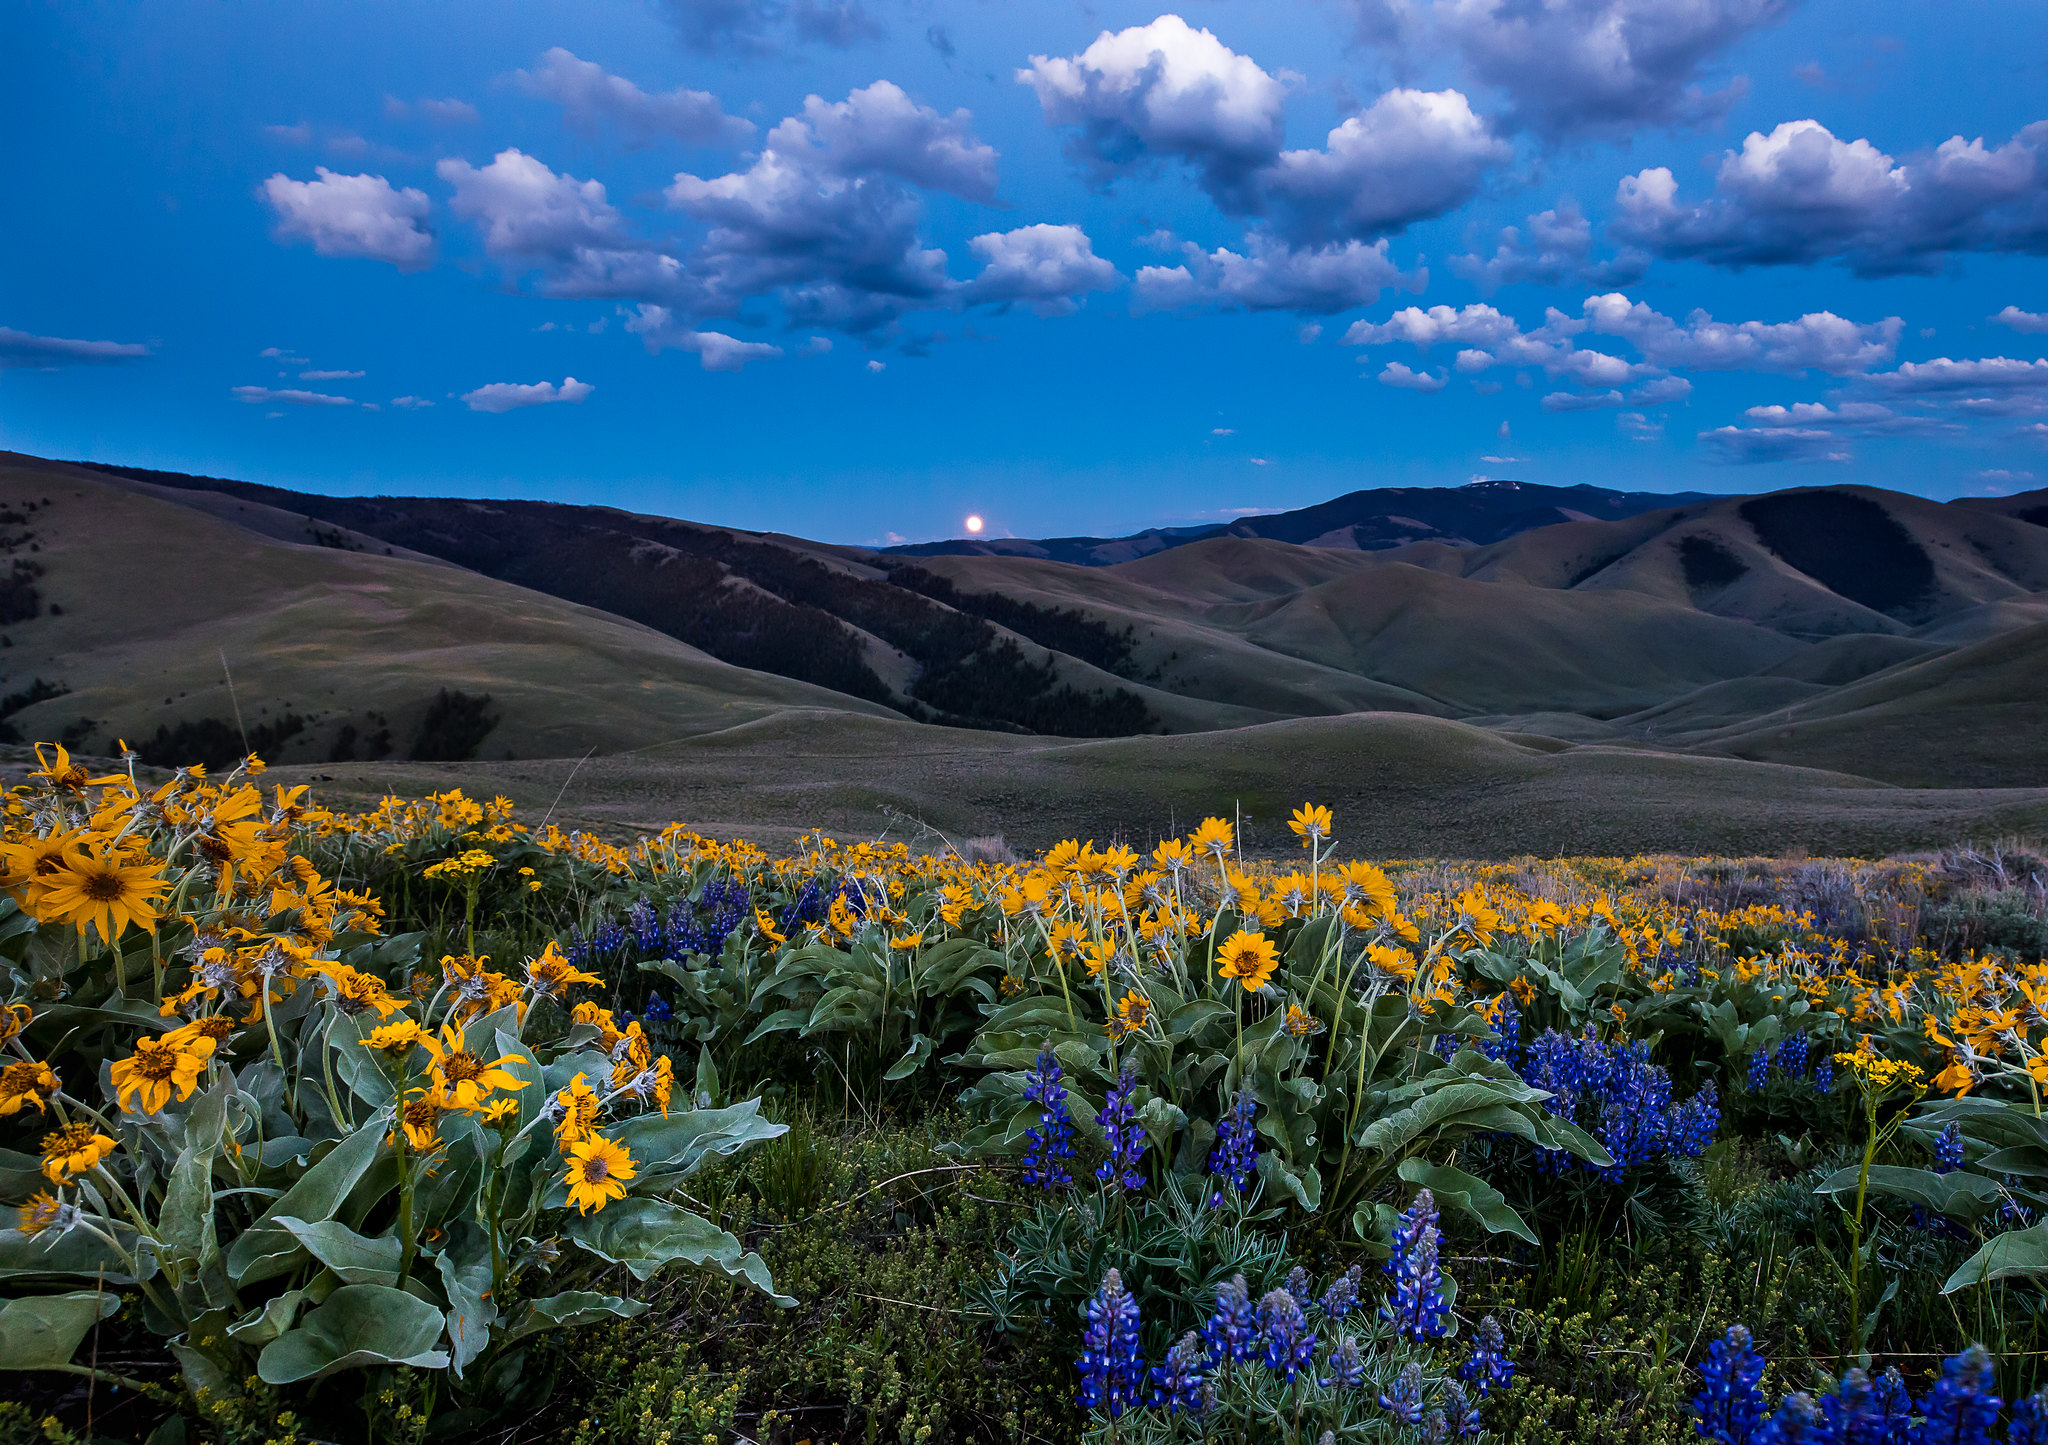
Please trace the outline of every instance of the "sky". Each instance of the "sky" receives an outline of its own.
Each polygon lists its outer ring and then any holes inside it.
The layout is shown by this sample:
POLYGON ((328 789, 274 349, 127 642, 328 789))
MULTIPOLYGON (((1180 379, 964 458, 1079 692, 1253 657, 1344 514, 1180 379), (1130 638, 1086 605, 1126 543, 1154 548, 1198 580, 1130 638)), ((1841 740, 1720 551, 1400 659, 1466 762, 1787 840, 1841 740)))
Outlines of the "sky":
POLYGON ((1949 499, 2048 485, 2048 7, 2024 0, 1190 0, 1173 10, 1115 0, 607 0, 358 4, 13 4, 4 11, 13 71, 0 99, 12 223, 0 228, 0 448, 326 491, 556 499, 866 544, 960 536, 971 513, 994 535, 1108 534, 1295 507, 1366 486, 1456 486, 1478 478, 1729 493, 1855 482, 1949 499))

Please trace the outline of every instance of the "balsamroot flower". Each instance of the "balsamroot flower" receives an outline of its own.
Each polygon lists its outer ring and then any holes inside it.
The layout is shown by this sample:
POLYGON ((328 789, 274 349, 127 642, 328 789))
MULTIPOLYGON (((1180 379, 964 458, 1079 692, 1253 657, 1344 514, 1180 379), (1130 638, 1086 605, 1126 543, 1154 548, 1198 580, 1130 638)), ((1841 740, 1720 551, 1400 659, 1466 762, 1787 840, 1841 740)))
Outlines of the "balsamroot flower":
POLYGON ((1264 986, 1277 968, 1278 949, 1264 934, 1240 929, 1225 941, 1217 956, 1219 977, 1237 980, 1247 992, 1256 992, 1264 986))
POLYGON ((30 1106, 39 1113, 44 1112, 47 1100, 58 1092, 60 1082, 48 1063, 36 1061, 15 1061, 0 1069, 0 1118, 15 1114, 30 1106))
POLYGON ((188 1037, 180 1041, 166 1036, 137 1038, 133 1055, 109 1066, 119 1105, 123 1110, 156 1114, 175 1097, 179 1102, 191 1097, 216 1047, 211 1037, 188 1037))
POLYGON ((164 865, 145 854, 130 851, 95 837, 59 854, 56 869, 44 875, 29 910, 41 921, 74 924, 82 934, 90 928, 111 946, 132 923, 152 933, 156 931, 158 905, 169 886, 162 877, 164 865))
POLYGON ((603 1105, 582 1072, 573 1076, 568 1086, 557 1093, 545 1108, 548 1115, 555 1121, 554 1128, 557 1145, 565 1154, 575 1145, 593 1135, 603 1105))
POLYGON ((1144 1403, 1143 1386, 1146 1376, 1140 1341, 1140 1321, 1137 1303, 1124 1287, 1118 1270, 1107 1270, 1098 1294, 1083 1307, 1084 1326, 1083 1349, 1077 1365, 1083 1378, 1078 1399, 1084 1409, 1103 1409, 1113 1418, 1144 1403))
POLYGON ((636 1176, 637 1168, 625 1144, 601 1135, 594 1134, 570 1146, 567 1156, 568 1203, 584 1214, 604 1208, 611 1200, 626 1197, 628 1182, 636 1176))
POLYGON ((458 1109, 476 1108, 488 1093, 524 1088, 528 1084, 503 1067, 516 1061, 515 1056, 506 1056, 487 1061, 465 1048, 462 1030, 445 1024, 439 1037, 424 1034, 420 1040, 431 1056, 430 1067, 434 1083, 444 1090, 458 1109))
POLYGON ((41 1145, 42 1171, 53 1183, 61 1185, 97 1167, 116 1147, 114 1139, 98 1133, 89 1124, 71 1124, 45 1135, 41 1145))

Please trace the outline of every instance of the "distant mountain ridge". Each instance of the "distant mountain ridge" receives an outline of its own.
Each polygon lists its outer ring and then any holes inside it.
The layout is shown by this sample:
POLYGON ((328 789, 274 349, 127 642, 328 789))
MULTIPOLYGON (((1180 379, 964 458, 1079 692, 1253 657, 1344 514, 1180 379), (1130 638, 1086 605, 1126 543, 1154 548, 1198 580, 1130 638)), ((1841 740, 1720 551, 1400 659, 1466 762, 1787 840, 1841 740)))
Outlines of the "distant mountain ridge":
POLYGON ((959 539, 886 548, 885 554, 905 556, 1024 556, 1088 566, 1113 566, 1173 548, 1221 537, 1253 537, 1342 550, 1384 550, 1423 541, 1480 547, 1532 529, 1572 521, 1615 520, 1712 499, 1712 493, 1618 492, 1585 484, 1558 487, 1507 480, 1484 480, 1453 488, 1367 488, 1303 508, 1244 517, 1227 524, 1152 529, 1118 538, 1094 537, 959 539))

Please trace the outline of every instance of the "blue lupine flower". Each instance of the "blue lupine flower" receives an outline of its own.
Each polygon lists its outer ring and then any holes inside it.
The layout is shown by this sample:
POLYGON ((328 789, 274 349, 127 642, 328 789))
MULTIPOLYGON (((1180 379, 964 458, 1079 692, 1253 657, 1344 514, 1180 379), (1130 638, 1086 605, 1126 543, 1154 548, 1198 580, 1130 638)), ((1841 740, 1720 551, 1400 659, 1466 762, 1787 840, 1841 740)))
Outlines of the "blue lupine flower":
MULTIPOLYGON (((1241 1086, 1227 1115, 1218 1125, 1216 1141, 1207 1159, 1207 1170, 1220 1181, 1226 1181, 1240 1194, 1247 1191, 1257 1163, 1258 1153, 1253 1118, 1257 1103, 1248 1084, 1241 1086)), ((1224 1196, 1219 1182, 1209 1201, 1212 1206, 1221 1203, 1224 1196)))
POLYGON ((1422 1427, 1422 1434, 1424 1445, 1442 1445, 1450 1436, 1450 1426, 1447 1414, 1440 1406, 1429 1410, 1424 1419, 1422 1427))
POLYGON ((1041 1105, 1040 1124, 1028 1130, 1023 1172, 1025 1184, 1047 1191, 1071 1187, 1073 1180, 1066 1168, 1058 1161, 1074 1157, 1073 1127, 1067 1111, 1067 1091, 1061 1082, 1063 1071, 1049 1046, 1041 1050, 1024 1090, 1025 1100, 1041 1105))
POLYGON ((1132 1097, 1138 1084, 1133 1066, 1126 1062, 1115 1085, 1108 1090, 1098 1121, 1103 1129, 1109 1155, 1095 1171, 1097 1179, 1104 1182, 1116 1181, 1126 1192, 1142 1189, 1146 1181, 1136 1167, 1142 1162, 1147 1143, 1146 1131, 1137 1121, 1132 1097))
POLYGON ((1747 1086, 1753 1090, 1760 1090, 1765 1087, 1769 1079, 1771 1068, 1771 1058, 1768 1049, 1760 1048, 1752 1053, 1749 1058, 1747 1072, 1747 1086))
POLYGON ((1838 1445, 1829 1435, 1829 1428, 1821 1410, 1812 1397, 1804 1393, 1794 1393, 1784 1397, 1778 1411, 1753 1437, 1755 1445, 1838 1445))
POLYGON ((1896 1367, 1888 1370, 1874 1382, 1862 1369, 1851 1367, 1843 1376, 1836 1393, 1823 1397, 1820 1403, 1830 1434, 1825 1438, 1846 1445, 1907 1445, 1915 1405, 1896 1367))
POLYGON ((2007 1445, 2048 1445, 2048 1390, 2043 1390, 2016 1402, 2007 1436, 2007 1445))
POLYGON ((1216 1308, 1201 1330, 1210 1363, 1214 1366, 1249 1360, 1256 1354, 1259 1331, 1256 1310, 1250 1299, 1245 1277, 1239 1273, 1218 1288, 1216 1308))
POLYGON ((1445 1383, 1442 1400, 1447 1422, 1451 1434, 1459 1438, 1467 1438, 1481 1434, 1483 1427, 1480 1412, 1469 1399, 1463 1386, 1453 1380, 1445 1383))
POLYGON ((650 995, 644 1011, 644 1018, 651 1023, 661 1023, 669 1021, 673 1014, 672 1006, 657 993, 650 995))
POLYGON ((1959 1124, 1951 1121, 1937 1136, 1933 1148, 1935 1173, 1944 1174, 1962 1169, 1965 1159, 1965 1149, 1959 1124))
POLYGON ((1811 1042, 1806 1034, 1796 1034, 1784 1040, 1778 1047, 1775 1060, 1779 1074, 1788 1080, 1798 1080, 1805 1076, 1809 1065, 1811 1042))
POLYGON ((1692 1402, 1697 1434, 1721 1445, 1748 1445, 1764 1419, 1767 1407, 1758 1386, 1765 1369, 1765 1359, 1755 1351, 1749 1330, 1740 1325, 1730 1326, 1725 1338, 1711 1343, 1707 1359, 1698 1367, 1704 1387, 1692 1402))
POLYGON ((1920 1404, 1920 1412, 1925 1418, 1912 1435, 1913 1445, 1991 1445, 2002 1401, 1995 1391, 1995 1371, 1988 1351, 1980 1344, 1974 1344, 1944 1362, 1943 1374, 1920 1404))
POLYGON ((1306 1268, 1300 1265, 1294 1265, 1283 1280, 1282 1286, 1298 1301, 1307 1300, 1310 1296, 1310 1277, 1306 1268))
POLYGON ((1668 1128, 1669 1153, 1680 1157, 1697 1158, 1711 1145, 1721 1119, 1716 1085, 1709 1079, 1691 1098, 1671 1111, 1668 1128))
POLYGON ((1388 1412, 1400 1425, 1414 1426, 1420 1424, 1424 1413, 1423 1386, 1421 1369, 1418 1364, 1411 1363, 1403 1367, 1390 1389, 1378 1397, 1379 1406, 1388 1412))
POLYGON ((1289 1383, 1312 1361, 1317 1341, 1298 1302, 1285 1288, 1269 1292, 1259 1304, 1258 1317, 1263 1358, 1268 1368, 1283 1374, 1289 1383))
POLYGON ((1477 1389, 1481 1399, 1488 1397, 1493 1389, 1506 1386, 1516 1374, 1516 1363, 1506 1355, 1504 1332, 1495 1316, 1487 1315, 1476 1325, 1471 1355, 1458 1371, 1460 1377, 1477 1389))
POLYGON ((1147 1374, 1142 1355, 1138 1304, 1123 1286, 1118 1270, 1107 1270, 1098 1294, 1083 1307, 1085 1324, 1082 1353, 1077 1364, 1083 1379, 1078 1398, 1084 1409, 1105 1409, 1113 1418, 1144 1403, 1143 1386, 1147 1374))
POLYGON ((1324 1388, 1354 1389, 1364 1381, 1365 1365, 1355 1338, 1346 1335, 1331 1352, 1328 1361, 1329 1376, 1317 1382, 1324 1388))
POLYGON ((652 903, 644 897, 634 903, 627 913, 626 926, 632 935, 634 944, 643 956, 660 957, 665 951, 664 932, 659 914, 652 903))
MULTIPOLYGON (((1589 1033, 1574 1038, 1551 1029, 1530 1044, 1525 1081, 1552 1094, 1544 1106, 1549 1113, 1593 1129, 1616 1162, 1598 1173, 1611 1182, 1630 1167, 1672 1155, 1696 1156, 1709 1145, 1720 1119, 1717 1095, 1705 1089, 1684 1104, 1675 1104, 1668 1072, 1649 1061, 1645 1043, 1603 1045, 1589 1033)), ((1538 1150, 1539 1166, 1550 1175, 1587 1167, 1565 1150, 1538 1150)))
POLYGON ((1835 1081, 1835 1066, 1831 1058, 1824 1058, 1814 1068, 1812 1084, 1815 1091, 1824 1094, 1832 1092, 1835 1081))
POLYGON ((1494 1020, 1495 1038, 1477 1042, 1477 1048, 1487 1058, 1497 1061, 1511 1061, 1520 1048, 1522 1017, 1512 994, 1504 994, 1501 999, 1494 1020))
POLYGON ((1153 1391, 1152 1404, 1166 1408, 1170 1415, 1180 1413, 1199 1414, 1205 1407, 1204 1376, 1205 1352, 1196 1334, 1190 1331, 1175 1345, 1168 1350, 1163 1364, 1152 1368, 1153 1391))
POLYGON ((1381 1308, 1381 1318, 1393 1321, 1397 1334, 1419 1343, 1449 1333, 1439 1259, 1440 1234, 1433 1194, 1427 1188, 1420 1190, 1410 1207, 1398 1220, 1393 1233, 1392 1252, 1382 1271, 1393 1276, 1396 1284, 1387 1305, 1381 1308))
POLYGON ((1361 1266, 1354 1265, 1334 1280, 1320 1301, 1320 1308, 1330 1320, 1343 1320, 1357 1306, 1363 1271, 1361 1266))

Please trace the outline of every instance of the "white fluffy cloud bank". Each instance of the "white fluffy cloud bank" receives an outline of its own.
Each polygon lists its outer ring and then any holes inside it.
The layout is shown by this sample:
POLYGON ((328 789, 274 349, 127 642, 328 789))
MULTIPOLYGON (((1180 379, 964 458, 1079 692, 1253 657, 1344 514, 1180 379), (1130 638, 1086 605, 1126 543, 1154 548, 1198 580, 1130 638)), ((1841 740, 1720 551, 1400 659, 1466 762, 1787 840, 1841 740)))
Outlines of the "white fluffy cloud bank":
POLYGON ((307 240, 321 257, 364 258, 387 262, 402 271, 419 271, 432 263, 435 244, 433 233, 423 223, 431 207, 426 194, 414 188, 395 189, 384 177, 366 174, 343 175, 318 166, 313 181, 296 181, 281 173, 273 174, 259 186, 259 195, 275 214, 274 233, 280 241, 307 240))

